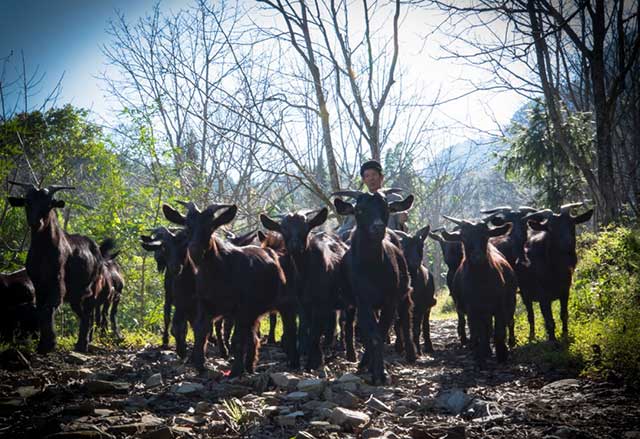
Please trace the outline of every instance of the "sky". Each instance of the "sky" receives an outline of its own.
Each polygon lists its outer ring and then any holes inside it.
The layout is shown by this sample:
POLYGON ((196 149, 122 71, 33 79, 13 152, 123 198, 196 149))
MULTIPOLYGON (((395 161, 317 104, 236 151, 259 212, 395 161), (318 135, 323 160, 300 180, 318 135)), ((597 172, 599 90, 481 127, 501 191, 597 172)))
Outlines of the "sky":
MULTIPOLYGON (((64 72, 62 91, 58 104, 68 103, 93 110, 99 117, 108 118, 108 108, 98 75, 105 67, 105 61, 99 47, 110 42, 105 30, 109 19, 115 16, 115 10, 123 11, 128 19, 132 21, 151 10, 156 0, 1 0, 0 5, 0 64, 11 52, 13 57, 7 68, 15 70, 20 64, 20 54, 23 50, 28 72, 34 72, 36 68, 47 74, 39 89, 42 93, 31 98, 31 103, 36 106, 54 86, 64 72)), ((433 60, 438 54, 437 43, 427 40, 427 45, 420 35, 424 34, 425 24, 436 20, 426 12, 419 11, 405 17, 402 26, 403 41, 401 48, 401 59, 410 74, 424 82, 432 94, 439 88, 444 96, 452 96, 460 89, 455 80, 462 78, 473 78, 479 73, 454 63, 433 60)), ((494 126, 493 117, 502 122, 507 122, 523 101, 512 94, 504 93, 499 95, 483 93, 442 106, 437 113, 443 121, 452 120, 462 121, 480 130, 491 130, 494 126)), ((173 9, 189 5, 189 0, 164 0, 161 7, 173 9)), ((7 71, 4 78, 10 78, 15 72, 7 71)))

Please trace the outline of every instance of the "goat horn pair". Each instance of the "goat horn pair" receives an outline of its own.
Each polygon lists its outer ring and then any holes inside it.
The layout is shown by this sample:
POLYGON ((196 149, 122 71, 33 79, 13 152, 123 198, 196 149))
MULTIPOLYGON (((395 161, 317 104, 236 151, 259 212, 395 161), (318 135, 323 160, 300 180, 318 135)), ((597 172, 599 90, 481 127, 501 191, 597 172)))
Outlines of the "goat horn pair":
POLYGON ((568 214, 573 207, 579 207, 584 205, 584 202, 577 202, 573 203, 570 203, 562 205, 560 209, 561 214, 568 214))

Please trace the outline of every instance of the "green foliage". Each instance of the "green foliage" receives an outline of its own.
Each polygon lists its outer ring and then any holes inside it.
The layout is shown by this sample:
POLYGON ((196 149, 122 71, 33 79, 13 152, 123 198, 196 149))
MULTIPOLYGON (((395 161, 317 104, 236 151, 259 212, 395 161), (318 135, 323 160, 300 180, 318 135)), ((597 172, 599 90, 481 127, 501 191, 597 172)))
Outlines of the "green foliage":
MULTIPOLYGON (((585 234, 580 236, 578 246, 578 264, 574 277, 569 303, 569 320, 570 344, 564 349, 557 349, 543 342, 531 343, 517 349, 520 359, 539 362, 553 367, 562 366, 580 370, 586 375, 603 378, 621 378, 633 385, 640 385, 640 233, 637 228, 611 227, 597 235, 585 234)), ((516 334, 521 342, 528 338, 528 325, 524 308, 520 303, 517 311, 516 334)), ((536 333, 539 339, 545 336, 543 318, 536 311, 536 333)), ((553 308, 554 316, 559 317, 559 303, 555 302, 553 308)), ((559 336, 560 327, 558 323, 557 330, 559 336)))
MULTIPOLYGON (((508 130, 505 140, 509 147, 499 160, 498 167, 504 171, 507 178, 536 187, 535 201, 541 205, 557 208, 566 200, 582 198, 585 186, 580 174, 556 141, 544 104, 539 100, 522 110, 519 117, 515 117, 508 130)), ((574 113, 567 114, 569 136, 576 150, 585 157, 590 157, 593 140, 593 132, 589 113, 574 113)))
POLYGON ((447 288, 446 287, 437 291, 435 296, 437 303, 431 310, 430 318, 438 320, 457 318, 457 314, 454 302, 447 288))

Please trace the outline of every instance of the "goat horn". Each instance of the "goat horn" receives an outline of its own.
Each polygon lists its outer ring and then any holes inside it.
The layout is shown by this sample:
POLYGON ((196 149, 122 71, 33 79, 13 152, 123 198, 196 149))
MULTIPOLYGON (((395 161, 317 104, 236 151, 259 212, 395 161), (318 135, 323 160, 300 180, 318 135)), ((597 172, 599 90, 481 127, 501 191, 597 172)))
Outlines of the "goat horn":
POLYGON ((572 207, 579 207, 584 205, 584 202, 576 202, 574 203, 570 203, 562 205, 560 209, 561 214, 569 213, 572 207))
POLYGON ((73 186, 59 185, 49 185, 47 188, 50 194, 52 195, 61 190, 73 190, 77 189, 73 186))
POLYGON ((456 217, 451 217, 444 215, 443 216, 444 218, 457 224, 460 225, 470 224, 469 221, 464 220, 455 218, 456 217))
POLYGON ((233 239, 234 239, 238 236, 236 234, 231 231, 225 230, 225 236, 228 240, 233 239))
POLYGON ((378 191, 386 195, 391 194, 397 194, 403 192, 404 190, 400 188, 396 188, 392 187, 393 188, 389 188, 381 189, 378 191))
POLYGON ((496 208, 481 210, 480 212, 484 214, 488 214, 501 213, 513 211, 511 206, 501 206, 496 208))
POLYGON ((537 220, 549 218, 553 213, 554 212, 549 209, 546 209, 534 212, 533 212, 526 215, 521 219, 525 220, 537 220))
POLYGON ((36 189, 36 187, 34 184, 30 183, 25 183, 9 180, 7 180, 8 183, 14 185, 20 186, 25 188, 28 189, 32 189, 30 188, 36 189))
POLYGON ((519 205, 518 210, 520 213, 528 213, 537 212, 538 210, 538 209, 528 206, 520 206, 519 205))
POLYGON ((359 196, 364 194, 364 192, 355 190, 345 190, 343 191, 337 191, 332 193, 331 196, 341 197, 345 197, 358 198, 359 196))

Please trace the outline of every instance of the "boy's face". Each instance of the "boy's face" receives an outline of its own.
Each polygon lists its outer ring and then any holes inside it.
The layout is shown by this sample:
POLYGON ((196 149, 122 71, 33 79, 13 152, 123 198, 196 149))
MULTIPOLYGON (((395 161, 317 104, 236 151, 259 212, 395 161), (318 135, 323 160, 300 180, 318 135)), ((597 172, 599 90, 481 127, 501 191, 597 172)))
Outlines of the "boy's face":
POLYGON ((384 176, 375 169, 366 169, 363 174, 363 183, 367 186, 368 190, 372 193, 378 190, 382 187, 383 179, 384 181, 384 176))

